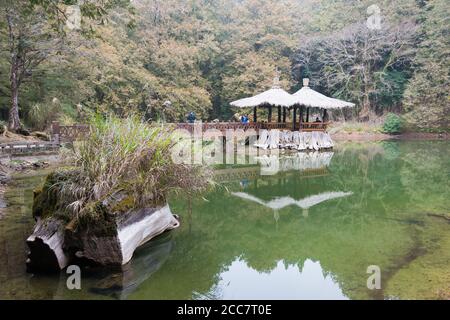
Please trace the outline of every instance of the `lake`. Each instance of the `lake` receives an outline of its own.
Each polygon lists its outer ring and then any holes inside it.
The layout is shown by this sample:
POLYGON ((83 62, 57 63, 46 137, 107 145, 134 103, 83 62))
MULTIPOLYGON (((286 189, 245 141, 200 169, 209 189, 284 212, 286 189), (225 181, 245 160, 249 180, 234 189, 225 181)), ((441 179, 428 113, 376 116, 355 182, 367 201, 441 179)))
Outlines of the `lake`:
POLYGON ((184 199, 182 195, 174 195, 170 202, 172 211, 181 216, 181 227, 158 237, 138 250, 130 263, 122 268, 106 269, 87 268, 82 270, 82 290, 68 290, 66 286, 67 273, 40 275, 27 273, 25 267, 27 253, 25 240, 32 230, 31 204, 33 191, 44 179, 46 171, 16 176, 5 197, 8 203, 5 215, 0 218, 0 299, 413 299, 450 298, 450 223, 444 217, 450 215, 450 143, 446 141, 385 141, 365 143, 339 143, 333 152, 305 156, 288 154, 277 157, 261 157, 256 165, 234 165, 217 167, 216 175, 219 185, 213 190, 193 199, 184 199), (374 267, 380 270, 380 289, 369 289, 367 283, 374 267))

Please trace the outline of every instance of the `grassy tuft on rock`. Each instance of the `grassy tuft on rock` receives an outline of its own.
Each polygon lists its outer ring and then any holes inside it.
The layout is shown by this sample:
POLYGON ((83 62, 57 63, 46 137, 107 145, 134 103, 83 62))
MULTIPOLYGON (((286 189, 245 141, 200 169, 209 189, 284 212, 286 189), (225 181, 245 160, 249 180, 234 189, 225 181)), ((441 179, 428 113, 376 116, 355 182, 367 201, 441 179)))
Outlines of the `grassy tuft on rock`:
POLYGON ((105 212, 117 214, 134 208, 155 207, 165 204, 169 194, 181 192, 185 195, 194 194, 208 187, 210 174, 209 169, 196 165, 174 163, 171 150, 175 143, 175 138, 168 128, 150 126, 134 117, 121 119, 112 116, 105 119, 96 116, 91 123, 91 130, 86 139, 75 143, 73 150, 67 157, 73 167, 58 170, 47 177, 42 190, 36 191, 32 215, 45 217, 51 214, 57 214, 67 221, 76 220, 78 224, 91 224, 96 221, 108 221, 105 212), (109 202, 114 197, 114 207, 109 207, 109 202))

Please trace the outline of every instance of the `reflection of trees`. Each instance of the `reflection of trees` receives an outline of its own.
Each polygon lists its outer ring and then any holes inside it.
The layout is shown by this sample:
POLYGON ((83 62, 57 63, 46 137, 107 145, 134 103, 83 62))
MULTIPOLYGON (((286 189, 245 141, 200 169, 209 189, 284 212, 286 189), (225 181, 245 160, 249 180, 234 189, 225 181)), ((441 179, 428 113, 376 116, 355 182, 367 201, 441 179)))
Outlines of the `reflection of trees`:
POLYGON ((436 211, 436 213, 449 213, 450 203, 450 171, 449 167, 450 157, 450 144, 446 141, 422 141, 402 146, 404 156, 402 158, 402 166, 400 170, 400 175, 402 184, 408 197, 412 199, 411 204, 412 208, 423 213, 436 211))
POLYGON ((386 215, 389 211, 388 206, 396 205, 394 204, 399 201, 393 201, 393 197, 404 197, 401 193, 402 188, 400 179, 398 172, 401 163, 397 161, 389 161, 385 156, 385 150, 381 143, 357 144, 349 144, 343 147, 339 155, 339 160, 332 163, 329 170, 334 173, 331 178, 335 184, 348 190, 354 190, 356 194, 352 197, 354 210, 362 210, 365 208, 371 207, 376 215, 386 215))
POLYGON ((25 240, 29 235, 35 222, 30 215, 31 210, 33 190, 34 186, 41 184, 45 178, 47 171, 43 171, 34 176, 30 177, 29 173, 22 176, 16 176, 7 190, 5 196, 8 206, 5 210, 5 216, 0 219, 0 299, 23 298, 33 299, 52 298, 52 288, 48 290, 37 290, 33 287, 25 276, 26 272, 26 263, 28 249, 25 240))
MULTIPOLYGON (((375 144, 375 148, 348 148, 336 154, 330 166, 330 176, 303 178, 294 174, 260 178, 251 180, 245 191, 263 201, 269 201, 275 197, 289 197, 299 199, 331 190, 354 191, 353 197, 325 201, 309 208, 309 218, 304 220, 302 209, 296 206, 278 207, 279 221, 274 223, 272 208, 261 206, 254 203, 236 198, 222 190, 213 192, 205 196, 208 202, 198 200, 193 203, 193 226, 184 225, 177 235, 173 256, 151 281, 144 282, 145 292, 164 292, 169 297, 191 298, 192 290, 200 294, 207 292, 218 282, 217 275, 238 257, 242 257, 251 267, 262 272, 272 270, 279 260, 301 267, 307 258, 320 262, 325 271, 333 276, 348 296, 355 298, 364 298, 371 294, 366 290, 367 266, 375 263, 387 269, 394 258, 407 251, 412 244, 407 226, 385 219, 386 215, 400 205, 395 197, 402 196, 399 173, 400 164, 397 160, 393 162, 383 158, 383 148, 375 144), (171 293, 166 291, 167 282, 174 283, 173 276, 178 284, 171 293), (191 233, 186 232, 191 227, 191 233)), ((187 204, 180 202, 173 204, 174 211, 185 216, 187 204)), ((227 185, 230 191, 240 191, 238 182, 227 185)))
MULTIPOLYGON (((176 198, 171 204, 174 212, 182 216, 182 227, 173 233, 173 250, 164 252, 155 262, 161 262, 168 257, 161 268, 155 273, 145 267, 131 270, 137 270, 132 279, 138 279, 147 272, 148 278, 138 286, 133 286, 129 298, 206 298, 220 295, 220 291, 212 292, 211 288, 217 289, 218 277, 237 257, 241 257, 250 267, 261 272, 274 270, 279 260, 302 268, 306 259, 319 261, 325 273, 333 277, 340 285, 344 293, 351 298, 368 298, 372 293, 365 288, 367 277, 366 270, 368 265, 375 264, 393 275, 407 254, 414 251, 415 247, 424 245, 418 232, 430 232, 407 223, 409 219, 422 220, 421 214, 427 212, 446 213, 450 207, 449 190, 449 170, 448 161, 450 154, 448 142, 427 142, 376 144, 352 144, 338 150, 331 161, 328 175, 307 178, 294 171, 273 176, 265 176, 249 180, 244 189, 237 181, 215 190, 204 196, 208 201, 199 198, 191 202, 176 198), (303 199, 332 190, 352 191, 352 196, 325 201, 309 208, 308 219, 304 217, 305 212, 295 205, 277 209, 278 221, 274 221, 274 210, 232 196, 231 192, 244 191, 264 201, 269 201, 275 197, 290 197, 294 199, 303 199), (205 297, 205 292, 213 295, 205 297)), ((9 252, 21 253, 19 259, 10 266, 5 258, 0 265, 0 279, 11 277, 7 272, 17 272, 22 275, 23 270, 14 270, 25 258, 23 242, 20 248, 9 252)), ((0 227, 0 240, 10 246, 17 243, 12 237, 28 235, 21 227, 16 234, 0 227)), ((47 297, 44 289, 51 287, 41 285, 46 279, 36 278, 32 286, 22 285, 36 296, 47 297)), ((23 219, 20 215, 9 215, 2 219, 23 219)), ((145 254, 141 257, 146 262, 154 258, 145 254)), ((0 296, 6 289, 5 283, 0 290, 0 296)), ((30 207, 25 211, 28 217, 30 207)))
MULTIPOLYGON (((250 267, 261 272, 273 270, 278 261, 298 265, 301 270, 305 260, 319 261, 325 273, 331 275, 340 285, 344 293, 351 298, 369 298, 373 293, 366 289, 366 270, 369 265, 376 264, 393 274, 400 263, 417 245, 417 229, 407 221, 411 216, 410 206, 415 200, 408 195, 415 185, 404 185, 403 171, 409 164, 408 152, 416 148, 425 155, 427 150, 418 148, 413 144, 400 145, 399 157, 384 157, 385 149, 379 144, 349 146, 336 153, 329 168, 330 174, 326 176, 307 178, 294 174, 266 177, 250 180, 244 191, 266 202, 276 197, 290 197, 300 199, 329 190, 353 191, 352 197, 330 200, 311 207, 307 220, 302 216, 303 210, 295 205, 278 209, 279 221, 274 221, 273 210, 246 200, 236 198, 222 189, 204 196, 209 202, 198 199, 192 203, 192 226, 187 225, 187 220, 182 220, 182 229, 176 232, 174 251, 162 269, 142 285, 132 297, 161 298, 184 298, 199 297, 217 287, 218 277, 237 257, 241 257, 250 267)), ((183 200, 172 203, 173 211, 186 218, 188 205, 183 200)), ((237 181, 226 186, 232 192, 243 190, 237 181)), ((446 183, 442 178, 436 182, 442 188, 446 183)), ((416 181, 419 176, 414 173, 409 173, 416 181)), ((446 158, 440 153, 438 162, 446 158)), ((422 181, 419 185, 426 188, 422 181)))
POLYGON ((148 294, 155 292, 155 298, 160 294, 165 294, 169 297, 191 298, 191 290, 198 292, 207 292, 218 281, 217 277, 235 258, 240 256, 253 268, 261 272, 272 270, 278 261, 283 259, 286 263, 298 265, 301 270, 305 260, 310 258, 314 261, 319 261, 326 272, 332 274, 340 284, 345 294, 355 298, 367 297, 365 286, 367 266, 375 262, 383 267, 389 263, 389 259, 385 252, 400 253, 406 244, 397 238, 406 238, 403 227, 384 220, 372 220, 370 226, 363 229, 339 218, 346 214, 348 207, 344 202, 339 205, 332 201, 309 209, 315 212, 305 220, 298 212, 298 208, 291 206, 279 211, 281 216, 275 228, 272 211, 263 207, 256 210, 253 204, 242 201, 237 201, 229 196, 211 194, 208 198, 209 202, 195 202, 194 218, 195 224, 190 234, 186 233, 187 225, 177 236, 176 245, 173 256, 151 281, 146 281, 140 289, 148 294), (169 293, 167 287, 171 288, 169 293))

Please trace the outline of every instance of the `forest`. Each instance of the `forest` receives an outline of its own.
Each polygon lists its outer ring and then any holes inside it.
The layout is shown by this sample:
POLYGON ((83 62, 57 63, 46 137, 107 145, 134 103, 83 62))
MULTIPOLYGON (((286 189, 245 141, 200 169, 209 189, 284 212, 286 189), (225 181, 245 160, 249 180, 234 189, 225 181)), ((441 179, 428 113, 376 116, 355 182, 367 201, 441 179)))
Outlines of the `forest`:
POLYGON ((311 87, 327 95, 356 103, 357 107, 344 115, 347 120, 371 121, 390 112, 399 114, 409 130, 441 132, 450 130, 450 72, 450 6, 447 0, 377 0, 283 0, 275 1, 251 0, 2 0, 0 7, 0 118, 3 127, 13 131, 22 129, 45 130, 55 119, 64 124, 84 122, 91 113, 114 114, 120 117, 136 115, 147 121, 157 121, 163 111, 168 121, 185 121, 187 112, 193 111, 204 121, 216 119, 229 120, 235 112, 229 105, 231 101, 268 89, 276 72, 280 70, 282 87, 291 93, 300 88, 302 78, 309 77, 311 87), (81 20, 72 20, 74 8, 79 10, 81 20))

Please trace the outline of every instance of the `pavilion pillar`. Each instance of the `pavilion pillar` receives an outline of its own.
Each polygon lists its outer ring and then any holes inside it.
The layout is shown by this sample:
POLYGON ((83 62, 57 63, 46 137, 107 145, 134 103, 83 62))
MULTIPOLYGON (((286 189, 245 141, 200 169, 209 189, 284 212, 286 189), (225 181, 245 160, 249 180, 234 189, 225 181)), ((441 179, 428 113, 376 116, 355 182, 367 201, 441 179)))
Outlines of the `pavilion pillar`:
POLYGON ((272 105, 269 105, 268 120, 269 124, 271 122, 272 118, 272 105))
POLYGON ((278 123, 281 123, 281 106, 278 106, 278 123))
POLYGON ((286 108, 283 108, 283 123, 286 123, 286 108))
POLYGON ((300 106, 300 115, 299 124, 299 128, 300 132, 302 130, 303 114, 303 106, 300 106))
POLYGON ((322 122, 325 122, 326 121, 327 113, 327 109, 324 109, 322 120, 322 122))
POLYGON ((297 115, 296 117, 297 108, 295 105, 293 108, 293 129, 295 132, 296 128, 296 121, 297 115))
POLYGON ((309 109, 311 108, 307 107, 306 110, 306 121, 308 124, 309 120, 309 109))
POLYGON ((253 109, 253 122, 256 123, 257 121, 257 109, 256 105, 253 109))

